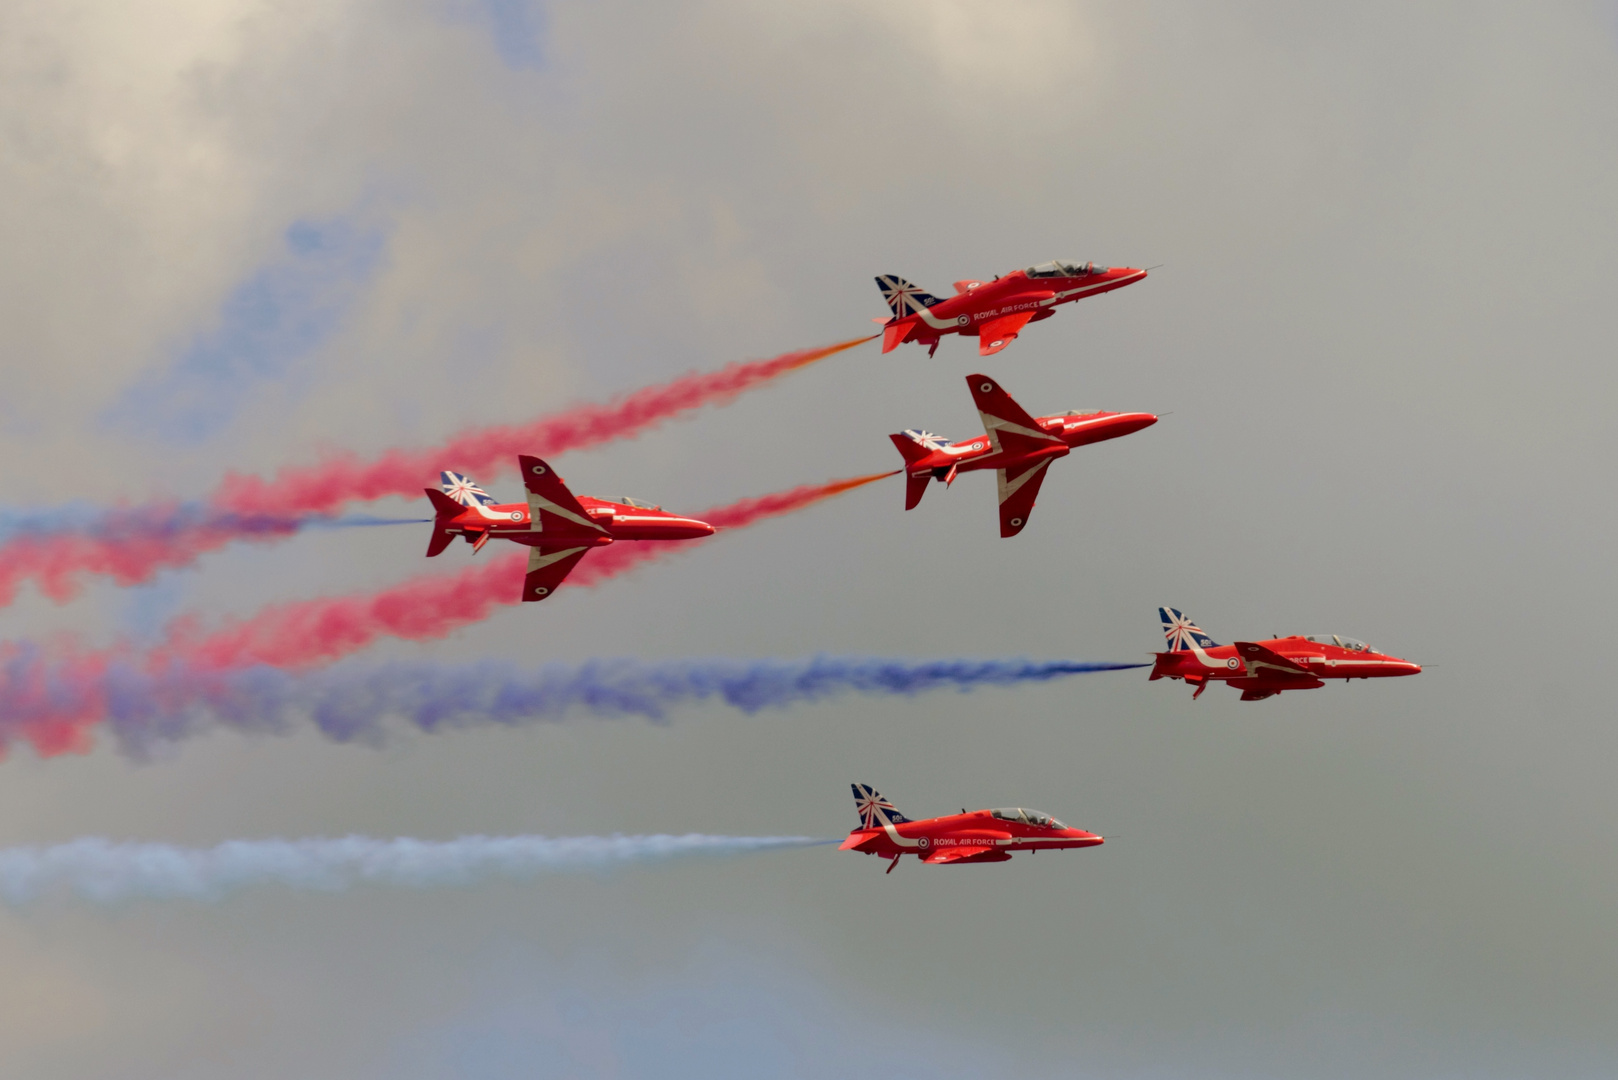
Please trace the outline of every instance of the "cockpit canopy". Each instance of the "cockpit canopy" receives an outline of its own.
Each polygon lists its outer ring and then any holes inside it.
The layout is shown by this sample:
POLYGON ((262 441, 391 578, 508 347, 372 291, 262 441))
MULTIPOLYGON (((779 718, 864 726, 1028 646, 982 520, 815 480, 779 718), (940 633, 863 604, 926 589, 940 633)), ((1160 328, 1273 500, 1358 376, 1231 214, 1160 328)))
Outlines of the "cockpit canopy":
POLYGON ((1055 260, 1031 267, 1025 271, 1027 277, 1074 277, 1105 273, 1109 268, 1097 265, 1092 262, 1081 264, 1074 263, 1063 260, 1055 260))
POLYGON ((1107 411, 1103 409, 1070 409, 1063 414, 1068 417, 1078 417, 1099 415, 1107 411))
POLYGON ((620 504, 636 508, 650 510, 660 510, 660 506, 647 501, 625 496, 618 500, 620 504))
POLYGON ((1002 808, 989 811, 993 817, 1010 822, 1016 822, 1053 829, 1064 830, 1069 827, 1051 816, 1038 811, 1024 808, 1002 808))
POLYGON ((1319 634, 1305 636, 1305 640, 1325 645, 1332 645, 1352 651, 1361 652, 1375 652, 1368 644, 1353 638, 1336 635, 1319 634))

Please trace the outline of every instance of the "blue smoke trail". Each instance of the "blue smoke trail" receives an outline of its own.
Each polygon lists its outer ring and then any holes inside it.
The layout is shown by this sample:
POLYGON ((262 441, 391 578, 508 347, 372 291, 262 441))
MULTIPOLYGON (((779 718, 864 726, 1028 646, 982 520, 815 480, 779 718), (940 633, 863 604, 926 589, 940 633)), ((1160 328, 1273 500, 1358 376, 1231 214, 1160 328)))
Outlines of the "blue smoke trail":
MULTIPOLYGON (((326 736, 341 742, 381 740, 384 720, 396 717, 425 732, 484 724, 516 725, 583 715, 606 718, 638 717, 661 724, 675 707, 715 700, 747 714, 849 694, 912 696, 930 692, 1041 683, 1087 673, 1138 668, 1146 664, 1017 659, 987 660, 928 660, 819 656, 804 660, 687 660, 650 664, 629 660, 592 661, 576 666, 554 665, 528 670, 503 661, 468 664, 395 663, 378 666, 347 664, 297 675, 267 666, 226 673, 198 674, 179 669, 155 675, 117 667, 108 670, 102 685, 83 691, 103 694, 108 721, 124 749, 139 756, 159 743, 175 741, 204 728, 220 725, 248 732, 286 732, 295 718, 308 716, 326 736)), ((0 737, 35 718, 0 692, 0 737)), ((74 688, 59 687, 54 702, 69 700, 74 688)))
POLYGON ((699 856, 718 857, 830 844, 837 841, 803 836, 726 836, 690 834, 556 837, 532 836, 470 836, 444 842, 404 838, 386 840, 362 837, 229 841, 210 848, 189 848, 157 843, 119 843, 100 838, 84 838, 53 846, 0 848, 0 896, 13 907, 23 907, 68 892, 93 903, 114 904, 139 899, 216 901, 242 889, 272 885, 307 891, 338 892, 362 884, 410 888, 463 887, 494 880, 529 881, 543 874, 602 870, 699 856))

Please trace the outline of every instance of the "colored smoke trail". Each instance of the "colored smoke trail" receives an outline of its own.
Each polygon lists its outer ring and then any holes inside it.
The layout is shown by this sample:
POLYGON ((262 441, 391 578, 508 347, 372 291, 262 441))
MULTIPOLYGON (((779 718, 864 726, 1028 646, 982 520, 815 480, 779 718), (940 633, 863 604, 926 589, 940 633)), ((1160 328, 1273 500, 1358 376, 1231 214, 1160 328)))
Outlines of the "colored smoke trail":
POLYGON ((116 904, 138 899, 216 901, 244 889, 276 885, 301 891, 339 892, 360 884, 417 889, 472 886, 491 881, 529 881, 546 874, 605 870, 698 857, 722 857, 828 844, 836 841, 799 836, 654 835, 566 836, 469 836, 447 841, 351 837, 284 840, 233 840, 207 849, 85 838, 53 846, 0 848, 0 894, 12 907, 23 907, 67 893, 97 904, 116 904))
POLYGON ((294 514, 328 512, 345 502, 396 496, 414 497, 445 468, 480 476, 513 470, 519 452, 544 457, 638 435, 652 426, 705 405, 725 402, 770 380, 873 339, 867 336, 813 349, 800 350, 767 360, 732 363, 717 371, 688 374, 664 384, 648 387, 601 405, 585 404, 526 424, 481 428, 461 433, 443 445, 425 450, 392 450, 369 462, 348 454, 316 465, 280 470, 273 479, 228 474, 213 499, 236 512, 294 514))
MULTIPOLYGON (((819 656, 807 659, 707 659, 645 663, 629 660, 591 661, 575 666, 555 664, 533 670, 509 663, 345 665, 299 675, 265 667, 222 674, 171 669, 155 676, 115 668, 106 672, 101 693, 111 730, 125 750, 139 757, 164 744, 220 726, 250 733, 287 733, 307 717, 326 736, 340 742, 381 742, 388 719, 399 719, 426 733, 490 724, 512 726, 582 717, 664 722, 675 708, 715 701, 748 715, 850 695, 912 697, 920 694, 1044 683, 1089 673, 1140 668, 1147 664, 1025 659, 913 659, 819 656)), ((0 738, 26 717, 23 710, 0 707, 0 738)))
POLYGON ((230 473, 204 503, 162 504, 104 510, 78 504, 43 510, 0 510, 0 606, 10 604, 23 581, 35 580, 44 594, 59 603, 73 598, 84 576, 108 576, 122 587, 146 582, 162 570, 191 565, 202 555, 241 540, 268 542, 284 539, 312 525, 363 523, 333 516, 343 503, 394 496, 415 497, 445 469, 486 474, 511 470, 518 452, 546 456, 640 434, 656 424, 707 404, 721 403, 784 374, 872 339, 863 337, 820 348, 797 351, 767 360, 733 363, 717 371, 691 374, 634 392, 602 405, 582 405, 529 423, 470 430, 433 449, 408 451, 396 448, 369 462, 354 455, 337 456, 317 465, 282 470, 272 479, 230 473))
POLYGON ((43 512, 14 516, 0 524, 14 535, 0 547, 0 607, 12 603, 22 582, 33 579, 46 596, 60 603, 73 598, 84 576, 109 576, 121 587, 147 582, 160 571, 190 565, 202 555, 241 540, 265 542, 283 539, 307 528, 344 528, 416 523, 431 519, 378 517, 370 515, 272 515, 211 512, 196 503, 86 513, 83 507, 68 508, 64 513, 43 512))
MULTIPOLYGON (((89 750, 92 728, 109 715, 118 671, 157 676, 181 671, 186 679, 256 667, 305 668, 340 660, 383 638, 428 641, 487 618, 496 607, 520 603, 527 552, 519 549, 451 574, 432 573, 378 592, 273 605, 248 618, 205 632, 193 616, 175 620, 164 643, 141 653, 127 645, 95 652, 59 645, 49 653, 31 644, 0 645, 0 749, 19 739, 29 742, 42 757, 89 750)), ((704 512, 704 519, 736 528, 793 511, 892 474, 885 473, 795 488, 781 493, 746 499, 704 512)), ((588 554, 568 580, 567 587, 588 587, 672 551, 704 540, 666 542, 622 542, 588 554)), ((188 700, 182 691, 174 707, 188 700)))

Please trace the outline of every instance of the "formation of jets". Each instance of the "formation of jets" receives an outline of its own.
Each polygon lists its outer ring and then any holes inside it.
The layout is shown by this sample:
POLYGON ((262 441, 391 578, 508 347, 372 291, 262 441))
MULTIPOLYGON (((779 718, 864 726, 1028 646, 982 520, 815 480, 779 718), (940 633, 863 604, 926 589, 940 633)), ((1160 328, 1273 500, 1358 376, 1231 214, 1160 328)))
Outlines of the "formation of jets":
MULTIPOLYGON (((513 541, 531 549, 521 599, 545 600, 592 549, 622 541, 688 540, 714 534, 712 525, 633 498, 606 500, 574 495, 548 463, 536 457, 520 456, 527 501, 502 505, 460 472, 443 471, 440 490, 427 489, 435 514, 427 556, 439 556, 458 535, 479 552, 491 538, 513 541)), ((972 374, 966 380, 985 432, 958 442, 915 428, 889 436, 904 460, 905 510, 916 509, 933 481, 949 487, 962 472, 992 471, 996 474, 1001 538, 1015 537, 1027 526, 1048 467, 1077 448, 1131 434, 1157 423, 1158 416, 1145 412, 1073 411, 1038 417, 1030 415, 990 375, 972 374)), ((931 357, 948 334, 977 338, 980 356, 997 355, 1030 323, 1048 318, 1062 304, 1119 289, 1147 277, 1147 270, 1055 260, 982 281, 957 281, 953 297, 936 298, 894 274, 875 278, 892 314, 881 319, 884 354, 907 342, 927 346, 931 357)), ((1421 665, 1376 651, 1361 641, 1336 635, 1299 635, 1219 645, 1176 608, 1159 608, 1168 649, 1155 655, 1149 679, 1183 680, 1198 698, 1211 682, 1222 681, 1241 692, 1241 701, 1258 701, 1292 690, 1321 688, 1328 681, 1417 675, 1421 665)), ((1092 847, 1104 843, 1101 836, 1068 826, 1043 812, 1018 807, 982 810, 920 820, 906 818, 868 784, 852 785, 861 820, 840 847, 882 856, 893 869, 907 853, 930 865, 1006 862, 1016 852, 1092 847)))

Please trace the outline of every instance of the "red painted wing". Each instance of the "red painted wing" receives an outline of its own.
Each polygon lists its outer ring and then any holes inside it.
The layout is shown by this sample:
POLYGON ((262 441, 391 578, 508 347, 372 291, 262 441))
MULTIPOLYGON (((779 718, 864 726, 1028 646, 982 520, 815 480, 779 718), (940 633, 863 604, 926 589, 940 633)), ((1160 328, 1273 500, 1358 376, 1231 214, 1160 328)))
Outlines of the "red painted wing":
POLYGON ((1001 534, 1003 538, 1015 536, 1023 529, 1029 518, 1047 469, 1053 458, 1046 457, 1027 465, 996 471, 1000 503, 1000 516, 1001 534))
POLYGON ((535 602, 548 598, 589 550, 588 546, 563 547, 546 545, 531 548, 528 568, 525 578, 523 596, 523 602, 535 602))
POLYGON ((1022 312, 994 319, 982 324, 979 329, 980 345, 980 355, 987 356, 997 353, 1010 344, 1033 317, 1034 312, 1022 312))
POLYGON ((537 457, 519 455, 519 464, 527 491, 532 531, 560 538, 569 536, 580 537, 607 535, 607 529, 593 520, 549 465, 537 457))
POLYGON ((967 376, 968 385, 986 432, 996 452, 1029 453, 1064 444, 1059 437, 1046 431, 994 380, 981 373, 967 376))

